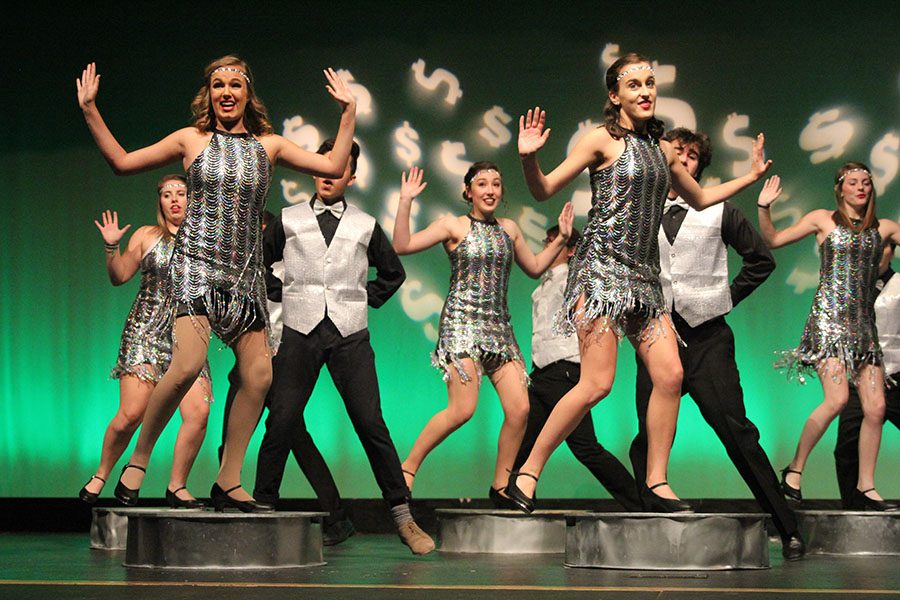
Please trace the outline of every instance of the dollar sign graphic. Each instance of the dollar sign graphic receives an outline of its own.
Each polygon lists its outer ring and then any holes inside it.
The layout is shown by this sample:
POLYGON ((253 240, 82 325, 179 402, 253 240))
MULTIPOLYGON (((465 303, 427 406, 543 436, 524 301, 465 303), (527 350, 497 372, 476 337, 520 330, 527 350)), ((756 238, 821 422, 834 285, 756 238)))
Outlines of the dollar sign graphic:
POLYGON ((582 137, 590 131, 597 128, 599 124, 595 123, 592 120, 589 119, 579 122, 577 130, 570 138, 567 148, 567 154, 570 154, 577 143, 582 137))
POLYGON ((368 121, 373 114, 373 104, 371 94, 365 86, 355 81, 355 78, 349 70, 339 69, 337 73, 347 84, 357 103, 357 118, 361 121, 368 121))
POLYGON ((542 249, 543 245, 542 241, 545 235, 549 220, 546 216, 538 212, 532 208, 527 206, 522 208, 517 222, 529 245, 533 251, 538 252, 542 249))
POLYGON ((300 116, 295 116, 284 120, 283 125, 283 136, 300 147, 311 152, 315 152, 320 144, 320 135, 316 127, 310 124, 304 124, 304 119, 300 116))
POLYGON ((421 158, 421 151, 419 146, 416 142, 420 139, 419 135, 410 125, 408 121, 404 121, 402 126, 398 127, 394 132, 394 138, 396 142, 394 151, 397 157, 409 168, 421 158))
POLYGON ((746 156, 746 160, 735 160, 732 164, 732 172, 733 176, 738 176, 747 172, 750 168, 752 164, 752 150, 754 141, 752 137, 746 136, 738 136, 736 132, 745 129, 749 126, 749 116, 732 113, 727 118, 722 134, 726 145, 732 148, 742 151, 746 156))
POLYGON ((684 127, 692 130, 696 130, 696 118, 693 108, 686 101, 675 98, 663 97, 658 97, 656 102, 655 115, 658 118, 666 122, 667 128, 678 127, 684 127))
POLYGON ((442 312, 443 298, 432 291, 427 291, 421 279, 410 277, 406 281, 399 291, 401 306, 407 316, 416 321, 430 320, 424 324, 423 328, 426 338, 432 341, 437 341, 437 331, 431 321, 442 312))
POLYGON ((416 82, 425 89, 431 91, 436 90, 442 83, 447 85, 447 94, 445 98, 445 102, 450 105, 454 105, 463 94, 457 77, 453 74, 445 69, 441 68, 435 69, 427 78, 424 73, 425 69, 425 61, 419 58, 411 67, 415 77, 416 82))
POLYGON ((877 193, 881 195, 897 175, 900 168, 900 138, 896 132, 890 131, 875 144, 870 155, 870 163, 873 169, 873 183, 877 193))
POLYGON ((839 108, 829 110, 814 113, 809 119, 808 125, 802 131, 799 138, 799 145, 804 150, 811 151, 810 160, 812 164, 818 164, 832 158, 840 157, 856 131, 854 125, 848 120, 838 120, 842 114, 839 108))
POLYGON ((504 126, 512 121, 512 117, 506 113, 502 107, 496 105, 484 113, 483 118, 485 126, 479 130, 480 136, 486 140, 492 147, 497 148, 509 142, 511 138, 511 132, 504 126))
POLYGON ((441 160, 445 169, 450 173, 456 175, 461 176, 465 175, 472 162, 465 160, 466 149, 464 143, 458 142, 444 141, 441 145, 441 160))
POLYGON ((799 267, 795 267, 787 278, 786 283, 793 287, 795 294, 801 294, 810 289, 817 287, 819 278, 818 271, 809 271, 799 267))
POLYGON ((285 199, 289 204, 295 204, 310 201, 312 194, 300 188, 300 185, 295 181, 285 179, 281 179, 282 192, 285 199))
POLYGON ((600 62, 601 70, 605 72, 619 57, 620 48, 618 44, 612 43, 606 43, 601 53, 600 62))

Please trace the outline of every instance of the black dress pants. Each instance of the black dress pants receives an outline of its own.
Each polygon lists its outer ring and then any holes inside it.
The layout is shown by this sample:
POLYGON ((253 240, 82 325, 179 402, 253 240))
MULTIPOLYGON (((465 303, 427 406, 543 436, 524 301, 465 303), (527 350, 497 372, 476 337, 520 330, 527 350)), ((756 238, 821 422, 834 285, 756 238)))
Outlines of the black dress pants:
MULTIPOLYGON (((765 452, 759 444, 759 431, 746 415, 739 373, 736 365, 733 333, 722 316, 692 328, 677 315, 672 315, 676 328, 687 346, 680 346, 679 351, 684 373, 682 394, 689 393, 696 403, 703 417, 722 442, 728 455, 763 510, 771 515, 775 526, 783 538, 795 534, 798 529, 796 515, 788 505, 780 489, 780 483, 765 452)), ((647 441, 646 432, 646 416, 652 385, 648 371, 641 361, 637 358, 636 403, 640 430, 631 445, 630 456, 636 481, 644 482, 646 478, 647 441)))
POLYGON ((296 432, 305 430, 303 414, 316 383, 322 366, 326 365, 346 408, 355 431, 361 442, 383 496, 392 506, 403 502, 410 496, 402 474, 399 458, 382 415, 373 353, 367 328, 344 338, 327 316, 307 336, 285 326, 280 347, 275 359, 266 431, 260 447, 254 496, 262 500, 277 498, 285 466, 296 432))
MULTIPOLYGON (((589 411, 579 424, 566 439, 566 443, 573 454, 626 510, 641 510, 641 505, 637 493, 634 479, 621 462, 598 442, 589 411)), ((558 401, 577 383, 580 376, 580 364, 562 360, 532 370, 529 391, 530 409, 526 431, 513 468, 518 469, 528 457, 540 432, 558 401)))
MULTIPOLYGON (((851 383, 848 404, 839 416, 838 431, 837 439, 834 451, 836 474, 843 507, 847 509, 851 508, 851 499, 853 491, 856 487, 858 479, 859 458, 858 453, 859 430, 863 419, 863 412, 858 392, 855 386, 851 383)), ((886 414, 886 419, 900 430, 900 389, 896 385, 891 388, 885 388, 886 414)), ((900 373, 896 373, 891 376, 900 386, 900 373)))

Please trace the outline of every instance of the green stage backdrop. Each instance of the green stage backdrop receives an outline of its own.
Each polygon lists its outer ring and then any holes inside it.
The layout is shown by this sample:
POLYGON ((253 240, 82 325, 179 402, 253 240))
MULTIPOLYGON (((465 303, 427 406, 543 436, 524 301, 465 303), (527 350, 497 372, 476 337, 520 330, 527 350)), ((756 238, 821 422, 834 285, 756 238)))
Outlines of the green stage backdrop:
MULTIPOLYGON (((897 219, 900 158, 900 46, 896 3, 868 4, 865 13, 823 5, 812 16, 797 8, 757 5, 733 11, 653 2, 627 12, 586 4, 552 11, 538 4, 497 6, 422 3, 406 7, 351 2, 318 7, 270 4, 263 8, 214 4, 89 15, 69 9, 40 11, 4 25, 6 90, 0 168, 4 189, 0 269, 0 496, 73 496, 96 467, 103 430, 117 407, 118 384, 108 377, 137 281, 115 289, 107 282, 101 239, 92 222, 107 207, 135 226, 154 221, 155 182, 162 173, 182 170, 179 165, 128 178, 115 178, 96 150, 76 105, 74 80, 85 63, 96 60, 102 77, 98 106, 121 143, 130 150, 153 142, 189 121, 189 105, 207 61, 229 52, 247 58, 277 131, 309 150, 335 131, 339 113, 324 88, 321 68, 333 65, 350 83, 359 100, 358 139, 363 149, 357 182, 348 196, 391 232, 401 169, 424 166, 429 186, 413 210, 417 229, 444 213, 463 213, 461 177, 472 160, 493 159, 504 169, 505 204, 500 213, 516 220, 535 249, 565 201, 574 200, 581 227, 590 201, 586 176, 540 205, 528 195, 518 164, 515 139, 518 115, 537 103, 548 110, 552 135, 540 158, 546 168, 558 164, 580 135, 599 123, 605 92, 602 80, 606 67, 620 54, 634 49, 654 58, 660 90, 657 114, 669 124, 706 130, 714 142, 714 160, 705 177, 716 182, 746 171, 754 133, 765 131, 769 156, 786 187, 785 199, 772 211, 779 226, 788 225, 809 209, 832 206, 831 177, 842 161, 863 160, 873 167, 881 215, 897 219)), ((728 317, 735 333, 748 414, 761 430, 762 443, 777 468, 788 462, 805 417, 822 397, 816 380, 802 387, 771 368, 775 352, 797 344, 817 280, 818 254, 811 239, 775 253, 779 266, 768 282, 728 317)), ((446 387, 429 362, 450 272, 440 247, 403 259, 409 278, 395 298, 370 316, 385 417, 403 458, 426 420, 446 403, 446 387)), ((494 391, 485 383, 476 416, 430 455, 417 477, 417 497, 484 497, 493 469, 501 411, 494 391)), ((747 489, 689 398, 684 400, 668 478, 685 497, 750 497, 747 489)), ((378 497, 378 488, 326 370, 305 416, 346 497, 378 497)), ((635 429, 633 350, 622 343, 617 378, 612 394, 593 411, 600 441, 624 461, 635 429)), ((194 493, 203 494, 213 479, 231 352, 214 343, 211 353, 215 399, 206 443, 190 479, 194 493)), ((543 497, 608 497, 563 447, 549 462, 539 488, 543 497)), ((803 488, 809 497, 835 497, 832 427, 811 458, 803 488)), ((530 295, 535 283, 516 270, 509 287, 513 324, 524 353, 530 354, 530 295)), ((310 197, 312 179, 279 167, 267 202, 272 212, 310 197)), ((878 485, 887 496, 900 497, 900 434, 888 425, 879 464, 878 485)), ((160 497, 168 477, 177 416, 158 444, 143 493, 160 497)), ((281 493, 287 497, 312 494, 292 461, 281 493)), ((252 440, 242 478, 251 488, 262 426, 252 440)), ((733 200, 754 221, 758 184, 733 200)))

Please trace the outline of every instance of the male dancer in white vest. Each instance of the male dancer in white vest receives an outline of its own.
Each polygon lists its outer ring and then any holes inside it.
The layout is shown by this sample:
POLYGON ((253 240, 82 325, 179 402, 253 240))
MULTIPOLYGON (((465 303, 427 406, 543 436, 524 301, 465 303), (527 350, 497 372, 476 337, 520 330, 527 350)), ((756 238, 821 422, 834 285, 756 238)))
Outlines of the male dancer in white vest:
MULTIPOLYGON (((690 208, 670 190, 658 236, 662 287, 676 329, 686 344, 679 349, 684 372, 683 393, 689 393, 724 446, 728 455, 762 508, 770 514, 783 542, 782 553, 787 560, 801 559, 805 551, 795 515, 783 497, 778 479, 759 441, 759 431, 746 416, 739 374, 736 364, 733 333, 723 316, 763 283, 775 267, 774 260, 764 241, 740 211, 727 202, 698 212, 690 208), (734 248, 742 257, 743 267, 729 284, 727 246, 734 248)), ((671 142, 683 166, 697 180, 712 158, 708 136, 678 127, 662 137, 671 142)), ((637 360, 636 399, 640 431, 632 443, 630 454, 635 478, 643 482, 646 474, 646 413, 652 386, 646 367, 637 360)))
MULTIPOLYGON (((884 371, 895 381, 894 386, 885 386, 886 419, 900 430, 900 273, 896 273, 890 265, 896 247, 892 244, 886 249, 881 268, 883 272, 878 283, 879 294, 875 302, 876 323, 879 340, 884 357, 884 371)), ((864 417, 856 385, 850 380, 848 403, 839 416, 838 433, 834 453, 837 478, 843 507, 849 510, 865 510, 866 507, 855 504, 853 499, 859 497, 854 493, 857 483, 859 463, 858 446, 860 426, 864 417)), ((889 502, 891 512, 900 509, 900 505, 889 502)))
MULTIPOLYGON (((514 470, 518 469, 527 459, 542 428, 553 409, 562 397, 578 382, 580 374, 580 357, 577 337, 560 335, 553 325, 555 315, 562 307, 568 271, 568 263, 581 236, 579 231, 575 229, 564 248, 541 277, 541 282, 532 294, 532 368, 529 390, 529 413, 526 431, 514 464, 514 470)), ((627 511, 640 511, 641 507, 634 478, 621 462, 598 442, 589 411, 566 439, 566 443, 573 454, 627 511)), ((508 499, 491 489, 492 500, 497 508, 515 508, 508 499)), ((545 245, 551 243, 559 233, 559 227, 555 225, 546 231, 545 245)))
MULTIPOLYGON (((254 499, 271 503, 277 498, 294 430, 305 427, 303 413, 323 365, 327 366, 365 451, 382 494, 389 505, 402 541, 417 555, 433 551, 435 542, 413 521, 408 504, 409 492, 402 474, 400 460, 382 416, 377 377, 367 323, 368 306, 379 308, 397 291, 405 279, 405 270, 384 233, 373 217, 345 201, 344 192, 353 182, 360 147, 354 142, 348 167, 341 178, 315 178, 316 194, 310 202, 285 208, 264 233, 265 263, 284 260, 284 284, 281 297, 283 324, 282 341, 275 359, 268 418, 259 453, 254 499), (376 279, 367 282, 369 266, 376 268, 376 279)), ((329 139, 317 151, 326 155, 334 145, 329 139)))

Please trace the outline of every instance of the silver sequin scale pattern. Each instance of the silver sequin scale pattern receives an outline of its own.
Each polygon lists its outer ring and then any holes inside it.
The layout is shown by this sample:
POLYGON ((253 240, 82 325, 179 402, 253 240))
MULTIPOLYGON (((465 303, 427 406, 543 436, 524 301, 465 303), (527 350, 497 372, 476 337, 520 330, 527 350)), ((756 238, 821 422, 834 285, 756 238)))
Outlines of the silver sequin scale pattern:
POLYGON ((178 232, 171 268, 174 303, 194 309, 199 301, 207 312, 212 329, 226 344, 232 344, 254 321, 268 323, 262 256, 262 219, 272 168, 265 150, 260 142, 248 134, 236 135, 214 132, 209 144, 188 169, 188 204, 184 221, 178 232))
POLYGON ((450 288, 441 314, 438 343, 432 357, 432 365, 444 371, 444 380, 449 380, 451 364, 464 383, 471 379, 464 369, 460 359, 471 357, 479 368, 484 359, 498 359, 500 363, 512 360, 523 362, 522 356, 511 327, 507 299, 507 293, 513 254, 513 242, 499 223, 479 221, 472 218, 469 231, 460 244, 449 253, 451 268, 450 288))
MULTIPOLYGON (((168 367, 172 355, 171 335, 148 334, 147 328, 153 317, 166 303, 168 269, 175 245, 174 238, 161 236, 151 249, 143 257, 140 264, 141 277, 139 290, 129 313, 122 333, 117 363, 110 375, 115 380, 127 375, 133 375, 144 381, 157 383, 168 367)), ((208 383, 210 379, 208 363, 201 375, 208 383)))
POLYGON ((775 363, 776 368, 786 369, 789 376, 796 376, 804 383, 806 376, 813 375, 825 359, 838 358, 844 370, 835 370, 830 375, 836 380, 842 379, 847 372, 853 380, 862 364, 882 365, 883 359, 877 335, 874 307, 877 291, 878 268, 882 252, 882 240, 877 228, 870 228, 859 232, 839 225, 828 234, 820 248, 820 265, 819 282, 798 348, 783 353, 782 358, 775 363))
POLYGON ((571 334, 577 328, 589 328, 598 317, 609 318, 608 326, 620 337, 637 332, 646 338, 653 335, 655 319, 667 312, 659 278, 659 250, 657 237, 666 195, 670 184, 669 168, 666 156, 655 139, 628 133, 625 137, 625 149, 615 163, 591 174, 592 204, 582 238, 571 261, 563 308, 557 319, 557 327, 562 333, 571 334), (583 295, 585 304, 578 310, 577 305, 583 295))

